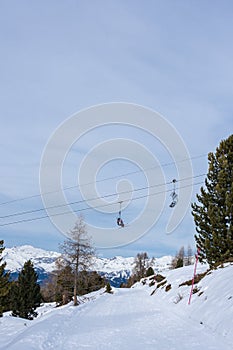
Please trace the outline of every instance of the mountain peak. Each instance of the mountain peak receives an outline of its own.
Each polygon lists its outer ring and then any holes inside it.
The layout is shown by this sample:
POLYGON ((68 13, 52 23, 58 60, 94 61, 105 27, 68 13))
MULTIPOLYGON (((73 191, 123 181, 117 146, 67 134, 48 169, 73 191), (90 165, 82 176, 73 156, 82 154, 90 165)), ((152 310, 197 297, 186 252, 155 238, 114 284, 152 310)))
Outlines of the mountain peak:
MULTIPOLYGON (((17 246, 10 248, 5 248, 3 255, 3 260, 7 262, 6 269, 13 273, 18 273, 22 268, 25 262, 30 259, 38 273, 40 281, 43 274, 43 279, 56 268, 55 262, 61 254, 54 251, 47 251, 43 249, 34 247, 30 245, 24 245, 22 246, 17 246)), ((97 257, 95 258, 93 268, 108 280, 112 285, 117 286, 126 281, 132 273, 134 266, 134 257, 128 257, 116 256, 111 258, 97 257)), ((171 256, 163 256, 165 257, 155 259, 152 267, 157 271, 168 269, 170 266, 172 258, 171 256)))

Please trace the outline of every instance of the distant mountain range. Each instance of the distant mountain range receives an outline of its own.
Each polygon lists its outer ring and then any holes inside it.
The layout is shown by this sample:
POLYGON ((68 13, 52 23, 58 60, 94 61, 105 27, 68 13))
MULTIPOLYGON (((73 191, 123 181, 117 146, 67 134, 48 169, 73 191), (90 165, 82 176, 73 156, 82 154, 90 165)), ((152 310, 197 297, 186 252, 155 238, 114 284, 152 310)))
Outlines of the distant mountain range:
MULTIPOLYGON (((12 279, 16 279, 25 262, 30 259, 31 260, 38 275, 39 283, 43 283, 48 278, 50 273, 55 269, 55 261, 60 255, 60 253, 53 251, 48 251, 28 245, 6 248, 3 253, 3 260, 7 262, 6 270, 11 272, 12 279)), ((111 258, 103 258, 97 257, 92 268, 108 280, 112 286, 119 287, 121 283, 125 283, 132 273, 134 265, 134 257, 128 257, 126 258, 119 256, 111 258)), ((165 256, 160 258, 155 258, 153 266, 153 269, 158 272, 169 268, 171 263, 172 257, 170 256, 165 256)))

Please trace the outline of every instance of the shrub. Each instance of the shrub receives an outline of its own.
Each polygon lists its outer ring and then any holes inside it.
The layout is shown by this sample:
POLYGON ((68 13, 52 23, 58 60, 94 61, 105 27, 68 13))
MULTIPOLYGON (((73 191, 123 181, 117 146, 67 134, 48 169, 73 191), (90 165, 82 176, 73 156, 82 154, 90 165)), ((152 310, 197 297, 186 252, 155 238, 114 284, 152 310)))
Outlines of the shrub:
MULTIPOLYGON (((203 278, 204 278, 209 270, 203 273, 197 274, 194 279, 194 284, 196 284, 203 278)), ((179 287, 187 285, 188 286, 192 285, 192 279, 188 280, 180 284, 179 287)))
POLYGON ((195 294, 199 292, 200 290, 201 289, 196 286, 193 290, 193 292, 191 293, 195 294))
POLYGON ((148 277, 154 275, 154 271, 152 267, 149 267, 146 272, 146 277, 148 277))
POLYGON ((159 288, 163 286, 167 283, 167 280, 166 279, 157 284, 157 288, 159 288))
POLYGON ((155 277, 156 282, 158 282, 158 283, 165 279, 165 277, 159 274, 158 273, 155 277))
POLYGON ((109 282, 108 282, 106 286, 106 288, 105 292, 111 294, 113 293, 112 288, 109 282))

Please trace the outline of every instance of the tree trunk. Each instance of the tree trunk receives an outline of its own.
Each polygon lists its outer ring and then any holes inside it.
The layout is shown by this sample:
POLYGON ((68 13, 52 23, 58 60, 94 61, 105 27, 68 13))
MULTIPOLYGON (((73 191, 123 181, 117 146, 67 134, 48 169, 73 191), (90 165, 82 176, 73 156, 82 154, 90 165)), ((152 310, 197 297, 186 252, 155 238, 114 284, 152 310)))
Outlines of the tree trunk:
POLYGON ((75 268, 74 277, 74 299, 73 297, 74 301, 74 306, 77 306, 78 302, 77 304, 77 272, 75 268))

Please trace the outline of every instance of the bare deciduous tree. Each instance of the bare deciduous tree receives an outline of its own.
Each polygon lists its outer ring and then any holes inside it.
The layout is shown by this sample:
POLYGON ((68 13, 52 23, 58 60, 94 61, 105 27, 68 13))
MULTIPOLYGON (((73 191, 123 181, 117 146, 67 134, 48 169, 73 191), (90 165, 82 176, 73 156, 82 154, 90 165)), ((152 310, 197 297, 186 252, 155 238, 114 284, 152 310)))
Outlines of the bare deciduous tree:
POLYGON ((190 245, 188 245, 187 252, 187 265, 191 265, 193 260, 193 254, 194 256, 193 251, 190 245))
POLYGON ((146 276, 146 272, 149 266, 149 258, 146 252, 142 252, 144 253, 138 253, 136 257, 135 258, 134 262, 135 264, 133 272, 136 276, 138 280, 146 276))
POLYGON ((185 254, 184 250, 184 246, 182 246, 179 251, 173 259, 172 258, 171 266, 173 269, 176 268, 182 267, 184 264, 184 258, 185 254))
POLYGON ((74 289, 73 291, 74 305, 77 305, 77 292, 79 280, 79 276, 82 271, 86 271, 90 269, 95 253, 94 249, 91 243, 90 237, 88 236, 85 223, 82 216, 80 216, 77 221, 75 225, 74 229, 71 230, 69 234, 70 238, 64 241, 64 242, 60 247, 61 253, 62 251, 62 256, 66 264, 71 267, 74 275, 74 289))

